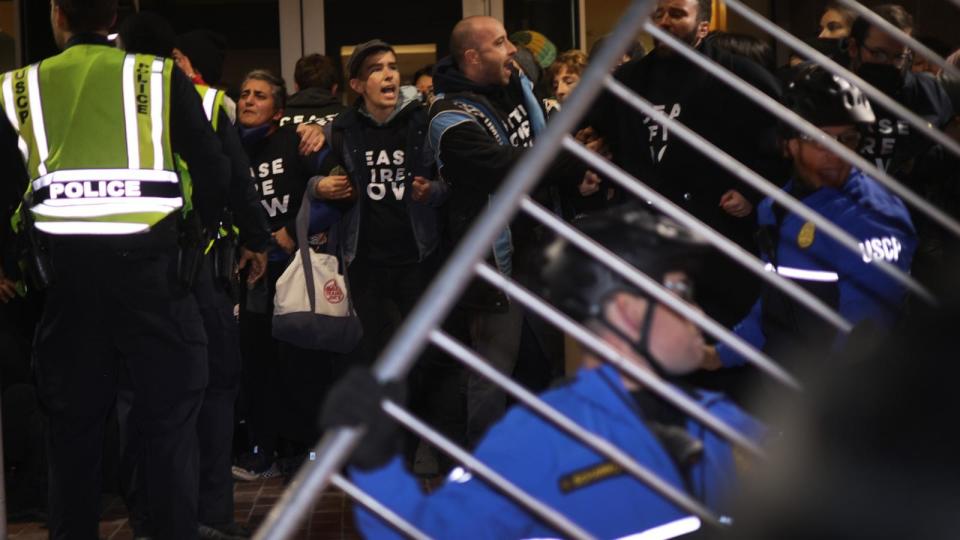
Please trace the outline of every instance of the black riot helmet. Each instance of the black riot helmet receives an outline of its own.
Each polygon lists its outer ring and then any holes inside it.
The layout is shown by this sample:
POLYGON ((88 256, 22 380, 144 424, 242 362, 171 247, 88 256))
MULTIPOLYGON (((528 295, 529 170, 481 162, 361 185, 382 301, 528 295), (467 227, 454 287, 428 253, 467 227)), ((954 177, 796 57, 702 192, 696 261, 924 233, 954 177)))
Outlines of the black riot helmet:
MULTIPOLYGON (((816 126, 837 126, 850 124, 862 127, 874 123, 876 118, 869 101, 859 88, 817 65, 809 62, 796 66, 789 77, 784 93, 784 103, 789 109, 816 126)), ((798 132, 791 126, 782 124, 782 131, 784 138, 793 138, 798 132)))
MULTIPOLYGON (((697 268, 707 248, 703 241, 672 220, 654 214, 639 205, 626 205, 588 216, 575 222, 578 229, 639 270, 658 282, 662 282, 665 274, 672 271, 686 271, 689 275, 697 268)), ((546 298, 575 320, 582 322, 592 319, 602 319, 603 306, 613 294, 622 291, 639 296, 650 297, 646 293, 606 266, 560 237, 546 248, 542 274, 546 298)))
MULTIPOLYGON (((649 349, 651 323, 657 302, 647 293, 562 238, 552 243, 545 251, 545 262, 543 266, 544 296, 557 307, 579 322, 596 321, 626 341, 639 354, 651 361, 651 367, 663 378, 673 378, 649 349), (648 302, 638 341, 633 339, 607 320, 603 312, 608 301, 619 291, 647 298, 648 302)), ((656 215, 640 205, 626 205, 588 216, 574 223, 579 230, 657 282, 662 284, 668 272, 683 271, 692 277, 708 249, 704 241, 670 219, 656 215)), ((692 297, 692 290, 677 291, 682 296, 692 297)))

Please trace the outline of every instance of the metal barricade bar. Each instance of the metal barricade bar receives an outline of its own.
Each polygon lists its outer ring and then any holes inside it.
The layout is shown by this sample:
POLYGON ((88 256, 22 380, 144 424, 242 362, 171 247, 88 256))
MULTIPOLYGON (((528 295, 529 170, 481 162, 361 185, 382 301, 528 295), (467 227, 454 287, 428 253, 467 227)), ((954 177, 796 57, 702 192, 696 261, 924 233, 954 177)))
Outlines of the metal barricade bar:
POLYGON ((945 212, 908 188, 889 174, 867 160, 855 151, 847 147, 789 109, 779 102, 748 83, 741 78, 722 66, 653 24, 647 23, 643 28, 656 38, 666 43, 675 51, 733 88, 772 114, 776 116, 846 161, 868 174, 900 197, 908 204, 920 211, 960 238, 960 223, 945 212))
POLYGON ((715 247, 750 271, 792 297, 843 333, 848 333, 854 328, 852 324, 820 299, 798 285, 774 272, 767 270, 765 263, 755 256, 699 220, 625 171, 596 153, 579 144, 576 140, 568 136, 564 141, 564 147, 598 172, 617 183, 627 191, 643 200, 648 201, 656 208, 676 221, 701 236, 715 247))
MULTIPOLYGON (((432 329, 437 328, 468 284, 462 277, 471 274, 476 263, 482 259, 494 241, 515 213, 522 195, 530 190, 560 150, 563 137, 574 129, 602 90, 604 79, 631 42, 651 11, 653 0, 636 0, 627 10, 594 61, 588 65, 576 90, 566 102, 564 108, 552 118, 546 130, 506 177, 488 207, 482 212, 404 323, 387 345, 374 367, 375 374, 380 381, 402 378, 426 342, 432 329)), ((356 445, 362 432, 352 428, 339 428, 324 435, 315 448, 317 459, 304 465, 257 532, 256 539, 281 540, 293 534, 296 521, 307 510, 334 473, 341 468, 349 453, 356 445)))
POLYGON ((880 29, 913 51, 918 52, 925 58, 935 64, 953 77, 960 78, 960 70, 931 49, 889 22, 875 12, 855 0, 839 0, 841 4, 849 8, 868 21, 871 25, 880 29))
POLYGON ((386 413, 402 425, 441 451, 447 454, 460 463, 473 474, 480 477, 502 493, 512 499, 566 536, 579 539, 590 539, 594 537, 562 514, 521 489, 498 473, 427 425, 395 403, 389 400, 383 400, 383 408, 386 413))
POLYGON ((609 268, 655 297, 656 301, 664 304, 700 327, 745 357, 759 369, 787 387, 796 390, 802 389, 800 383, 771 359, 725 327, 667 290, 662 285, 624 261, 599 243, 580 232, 527 197, 520 205, 523 210, 557 234, 600 261, 609 268))
POLYGON ((431 334, 431 341, 466 366, 497 385, 551 424, 617 465, 659 494, 679 507, 719 527, 721 523, 707 508, 690 496, 668 483, 613 444, 589 431, 508 377, 489 365, 487 361, 440 330, 434 330, 431 334))
POLYGON ((874 105, 879 105, 889 110, 956 156, 960 158, 960 144, 939 130, 930 126, 928 122, 904 107, 875 87, 807 44, 756 12, 738 0, 723 0, 728 7, 775 38, 806 58, 816 61, 820 66, 838 76, 847 80, 866 94, 874 105))
POLYGON ((359 442, 365 429, 359 428, 342 427, 324 434, 313 450, 318 459, 312 461, 308 460, 301 467, 277 504, 271 511, 253 538, 260 539, 268 538, 277 540, 290 538, 295 534, 299 523, 307 514, 333 476, 338 473, 349 457, 350 453, 359 442))
POLYGON ((641 383, 645 389, 660 397, 712 431, 760 459, 766 459, 766 453, 752 441, 713 415, 684 393, 655 375, 639 367, 623 356, 615 349, 578 323, 569 318, 559 310, 512 281, 485 263, 477 263, 476 268, 477 275, 508 294, 512 300, 516 300, 529 309, 598 354, 605 360, 632 379, 641 383))
POLYGON ((415 540, 430 540, 430 537, 401 517, 337 472, 331 479, 331 484, 343 491, 356 502, 374 514, 408 538, 415 540))
MULTIPOLYGON (((681 139, 759 191, 794 213, 813 223, 858 257, 862 257, 862 252, 855 238, 804 204, 708 141, 685 125, 653 107, 649 102, 635 93, 618 81, 608 75, 606 87, 616 96, 660 125, 668 128, 681 139)), ((904 285, 930 304, 936 305, 936 300, 928 290, 905 272, 883 260, 875 260, 870 262, 893 279, 904 285)))

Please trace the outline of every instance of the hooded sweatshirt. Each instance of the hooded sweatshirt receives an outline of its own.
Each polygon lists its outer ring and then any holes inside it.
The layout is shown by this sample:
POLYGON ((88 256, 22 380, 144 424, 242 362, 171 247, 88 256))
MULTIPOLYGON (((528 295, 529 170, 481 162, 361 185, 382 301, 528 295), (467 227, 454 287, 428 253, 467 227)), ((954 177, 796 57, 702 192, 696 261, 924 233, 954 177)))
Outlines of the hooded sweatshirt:
POLYGON ((324 125, 334 120, 337 115, 347 109, 338 99, 325 89, 315 87, 301 90, 288 99, 284 111, 284 115, 280 120, 279 126, 285 126, 289 124, 297 125, 303 123, 313 123, 324 125))
POLYGON ((444 201, 445 185, 434 180, 428 202, 412 201, 412 182, 417 175, 432 180, 432 162, 422 150, 426 128, 426 116, 414 87, 402 86, 395 111, 382 124, 371 117, 359 100, 356 106, 344 112, 332 123, 329 133, 331 162, 344 168, 358 197, 338 228, 338 237, 347 264, 359 260, 385 266, 404 266, 422 261, 437 248, 439 233, 436 207, 444 201))
MULTIPOLYGON (((512 168, 535 142, 535 124, 545 117, 541 101, 525 94, 520 77, 515 72, 508 85, 480 85, 468 79, 449 57, 438 63, 434 73, 434 87, 439 96, 430 109, 431 126, 430 144, 436 156, 440 177, 451 186, 448 210, 449 239, 453 244, 459 241, 479 214, 487 207, 490 199, 512 168), (448 118, 465 112, 477 119, 442 128, 444 114, 448 118)), ((504 258, 500 257, 502 245, 495 245, 497 267, 505 274, 523 273, 529 265, 529 258, 538 251, 531 246, 537 242, 538 228, 526 217, 518 217, 510 227, 511 254, 508 268, 504 266, 504 258)), ((549 207, 555 206, 546 192, 551 185, 566 186, 574 185, 584 177, 585 165, 564 152, 558 155, 544 175, 540 192, 534 196, 549 207)), ((499 311, 506 309, 507 301, 505 295, 480 280, 475 281, 461 301, 461 305, 471 308, 499 311)))

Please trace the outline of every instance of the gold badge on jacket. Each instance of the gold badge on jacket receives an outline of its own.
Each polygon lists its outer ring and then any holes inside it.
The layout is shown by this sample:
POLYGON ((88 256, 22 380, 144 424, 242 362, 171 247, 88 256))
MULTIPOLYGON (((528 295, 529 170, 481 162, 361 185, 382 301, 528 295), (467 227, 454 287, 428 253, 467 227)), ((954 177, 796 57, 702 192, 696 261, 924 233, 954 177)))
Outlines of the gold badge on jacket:
POLYGON ((800 230, 797 239, 798 247, 805 249, 810 247, 814 243, 816 227, 812 222, 806 222, 800 230))

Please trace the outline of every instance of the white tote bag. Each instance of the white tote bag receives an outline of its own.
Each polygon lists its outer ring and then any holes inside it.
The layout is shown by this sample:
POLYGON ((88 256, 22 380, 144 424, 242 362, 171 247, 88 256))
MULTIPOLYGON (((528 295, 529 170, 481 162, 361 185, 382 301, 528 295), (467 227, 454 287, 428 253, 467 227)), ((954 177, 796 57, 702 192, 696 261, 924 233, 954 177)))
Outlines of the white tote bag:
POLYGON ((362 336, 362 327, 351 302, 346 277, 340 270, 337 256, 316 252, 308 246, 307 231, 309 224, 310 200, 306 193, 296 220, 298 248, 298 256, 294 258, 282 274, 276 285, 272 329, 272 333, 275 338, 303 348, 345 353, 353 350, 362 336))

